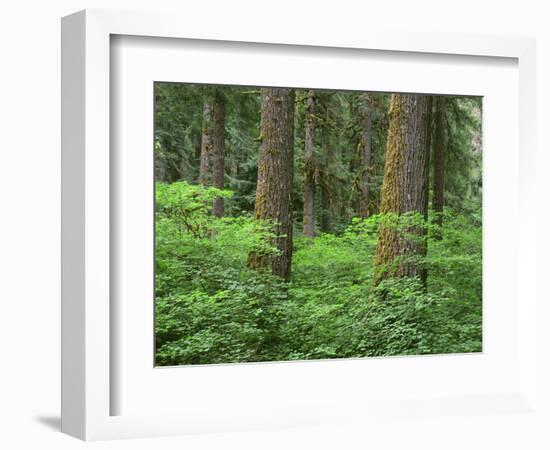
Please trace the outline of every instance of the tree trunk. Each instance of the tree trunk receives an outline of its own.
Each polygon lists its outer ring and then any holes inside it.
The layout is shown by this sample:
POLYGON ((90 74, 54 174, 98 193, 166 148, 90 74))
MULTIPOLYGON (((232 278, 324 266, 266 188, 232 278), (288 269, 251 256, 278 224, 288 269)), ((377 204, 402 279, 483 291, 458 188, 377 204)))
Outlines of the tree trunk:
POLYGON ((304 172, 304 189, 303 193, 304 197, 303 214, 303 234, 309 238, 314 238, 314 198, 315 186, 314 173, 315 169, 314 150, 315 118, 315 106, 316 100, 314 91, 310 90, 308 93, 305 114, 305 129, 303 170, 304 172))
MULTIPOLYGON (((428 97, 423 95, 393 94, 390 103, 390 119, 384 177, 381 193, 380 213, 393 213, 399 216, 408 212, 417 212, 425 217, 426 211, 426 196, 428 187, 427 156, 427 137, 428 97)), ((375 285, 382 279, 390 276, 403 277, 422 277, 423 266, 410 258, 425 255, 426 248, 420 240, 412 239, 393 227, 381 225, 376 253, 376 270, 375 285)), ((424 232, 423 227, 410 228, 405 232, 422 236, 424 232)))
POLYGON ((433 127, 433 96, 429 96, 427 109, 428 111, 426 124, 427 128, 426 145, 426 172, 428 179, 428 185, 426 189, 425 196, 425 205, 424 207, 425 213, 424 217, 426 221, 428 219, 429 201, 429 178, 430 174, 431 154, 432 135, 433 127))
MULTIPOLYGON (((433 111, 433 96, 429 96, 427 100, 427 113, 426 126, 427 130, 426 141, 426 160, 425 158, 426 181, 427 185, 425 190, 424 201, 424 219, 427 224, 428 219, 429 201, 429 187, 430 165, 432 133, 433 111)), ((420 277, 425 288, 427 288, 428 273, 425 264, 421 269, 420 277)), ((421 244, 424 248, 419 249, 422 255, 427 255, 428 250, 427 241, 425 238, 421 244)), ((422 231, 423 236, 427 238, 427 226, 422 231)))
POLYGON ((329 112, 328 107, 326 105, 323 109, 324 119, 322 129, 321 143, 322 163, 322 171, 320 195, 321 210, 320 221, 320 225, 321 231, 327 233, 332 231, 331 202, 331 193, 330 188, 332 184, 331 181, 331 172, 334 161, 334 153, 330 143, 329 112))
MULTIPOLYGON (((433 208, 435 215, 435 223, 441 226, 443 222, 444 194, 445 186, 445 145, 445 129, 446 125, 445 120, 446 98, 440 95, 436 100, 435 125, 434 153, 433 164, 433 208)), ((436 232, 436 238, 441 238, 440 232, 436 232)))
POLYGON ((171 182, 170 177, 170 169, 168 164, 168 160, 171 150, 168 143, 165 138, 161 139, 160 146, 160 151, 158 156, 159 160, 158 171, 158 180, 164 183, 168 183, 171 182))
POLYGON ((156 180, 165 183, 167 178, 166 173, 167 173, 165 157, 163 153, 164 150, 158 150, 158 152, 156 156, 158 162, 157 169, 157 173, 156 180))
POLYGON ((331 210, 330 199, 330 195, 327 189, 322 189, 320 197, 321 197, 321 216, 320 227, 323 232, 328 233, 332 231, 331 210))
POLYGON ((204 185, 209 184, 209 162, 212 143, 211 137, 212 115, 212 109, 210 100, 206 95, 203 101, 202 133, 201 138, 200 160, 199 175, 199 183, 204 185))
POLYGON ((370 194, 370 189, 369 168, 372 156, 372 122, 371 101, 369 93, 363 93, 361 96, 361 114, 363 125, 363 131, 361 141, 361 174, 359 208, 359 215, 361 218, 365 218, 369 216, 370 194))
MULTIPOLYGON (((217 88, 214 95, 213 112, 213 123, 212 146, 213 167, 212 174, 212 185, 217 188, 222 189, 224 188, 225 165, 224 161, 225 155, 225 99, 222 93, 217 88)), ((217 217, 222 217, 224 214, 224 202, 223 198, 219 197, 214 200, 213 207, 213 214, 217 217)))
POLYGON ((292 252, 292 195, 293 161, 294 109, 295 90, 282 88, 262 88, 261 123, 261 144, 258 165, 258 176, 254 216, 256 220, 268 220, 274 223, 276 237, 275 246, 279 249, 280 255, 267 255, 254 252, 249 255, 249 266, 256 269, 270 270, 273 274, 288 280, 290 276, 292 252))

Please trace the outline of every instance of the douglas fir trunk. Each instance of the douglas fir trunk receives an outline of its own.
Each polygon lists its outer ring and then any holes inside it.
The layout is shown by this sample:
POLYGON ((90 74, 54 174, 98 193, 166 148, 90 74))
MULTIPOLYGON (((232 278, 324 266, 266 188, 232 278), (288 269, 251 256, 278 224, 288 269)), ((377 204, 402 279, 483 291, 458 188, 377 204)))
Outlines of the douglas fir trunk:
MULTIPOLYGON (((384 177, 381 193, 380 213, 393 213, 398 216, 410 212, 419 212, 423 218, 426 213, 426 198, 428 186, 427 145, 427 124, 429 97, 421 95, 395 94, 391 97, 390 110, 390 119, 384 177)), ((376 253, 376 282, 389 276, 404 277, 424 277, 422 264, 414 260, 415 257, 425 255, 426 248, 421 239, 424 234, 423 227, 412 227, 406 230, 399 230, 394 227, 381 225, 376 253)))
MULTIPOLYGON (((220 189, 224 189, 225 157, 225 99, 222 93, 217 88, 214 95, 213 120, 212 153, 213 160, 212 181, 213 186, 220 189)), ((217 217, 222 217, 224 214, 224 203, 223 198, 219 197, 214 200, 213 209, 213 214, 217 217)))
POLYGON ((305 114, 305 124, 304 163, 304 188, 303 192, 304 196, 303 223, 303 232, 306 237, 313 238, 314 234, 314 195, 315 189, 314 182, 314 172, 315 168, 314 155, 315 112, 315 92, 311 89, 308 93, 305 114))
POLYGON ((321 231, 327 233, 332 232, 331 201, 331 190, 334 184, 331 175, 333 169, 335 156, 333 147, 330 138, 330 129, 329 125, 330 121, 329 111, 326 103, 320 112, 323 116, 321 131, 321 162, 320 166, 321 170, 320 179, 320 204, 321 208, 320 215, 320 227, 321 231))
POLYGON ((290 276, 292 249, 292 216, 291 212, 292 196, 293 160, 294 102, 295 97, 294 90, 282 88, 264 88, 260 91, 262 95, 261 114, 261 144, 258 165, 258 175, 254 215, 256 220, 267 220, 274 223, 276 238, 275 244, 279 251, 280 255, 266 255, 252 252, 249 256, 249 266, 258 269, 270 269, 273 274, 288 280, 290 276))
POLYGON ((209 99, 205 96, 203 104, 202 128, 200 157, 199 176, 199 183, 206 185, 209 181, 209 160, 212 143, 211 142, 211 124, 212 120, 211 113, 211 105, 209 99))
POLYGON ((369 165, 370 166, 372 155, 372 117, 370 101, 370 96, 367 92, 361 95, 361 113, 363 125, 363 131, 361 141, 361 163, 362 175, 360 183, 360 189, 359 212, 360 217, 365 218, 369 216, 370 192, 369 165))
MULTIPOLYGON (((445 115, 446 101, 445 97, 441 96, 436 98, 435 127, 434 151, 433 166, 433 208, 435 215, 435 223, 441 226, 443 222, 444 192, 445 186, 445 129, 446 125, 445 120, 445 115)), ((439 231, 436 236, 441 237, 439 231)))
MULTIPOLYGON (((424 195, 424 202, 423 215, 426 225, 428 222, 429 198, 429 183, 430 169, 431 147, 432 136, 433 108, 433 96, 429 96, 427 100, 426 137, 426 151, 425 166, 427 183, 424 195)), ((425 226, 421 231, 424 238, 420 245, 419 253, 426 256, 428 251, 427 238, 428 230, 425 226)), ((427 283, 428 275, 426 265, 422 266, 420 276, 424 287, 427 288, 427 283)))

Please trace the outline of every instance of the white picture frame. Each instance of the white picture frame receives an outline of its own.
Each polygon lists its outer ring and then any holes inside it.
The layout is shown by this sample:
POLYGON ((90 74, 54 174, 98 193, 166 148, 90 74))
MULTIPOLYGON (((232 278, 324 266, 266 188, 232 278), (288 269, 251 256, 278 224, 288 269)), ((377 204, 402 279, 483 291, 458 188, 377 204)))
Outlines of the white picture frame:
MULTIPOLYGON (((544 408, 537 399, 537 383, 535 261, 536 236, 528 231, 535 228, 533 185, 530 175, 535 169, 535 42, 530 39, 425 33, 400 33, 371 30, 367 32, 350 30, 337 36, 328 36, 321 30, 312 29, 306 34, 297 30, 267 31, 255 27, 235 29, 228 24, 211 30, 189 17, 175 17, 167 15, 88 10, 65 17, 62 23, 62 146, 62 430, 66 433, 87 440, 156 436, 192 433, 257 429, 274 427, 342 423, 371 423, 405 419, 410 421, 421 412, 428 418, 455 417, 439 427, 441 433, 452 430, 454 421, 474 418, 480 414, 495 416, 491 423, 495 430, 511 417, 528 424, 536 422, 544 408), (333 402, 317 404, 309 400, 299 407, 269 404, 262 410, 236 411, 234 404, 221 402, 214 412, 211 407, 197 414, 197 409, 166 413, 141 411, 137 413, 112 415, 114 390, 121 388, 112 379, 113 357, 119 356, 112 347, 117 324, 112 322, 110 298, 112 294, 111 265, 111 186, 118 175, 110 170, 111 124, 111 39, 112 35, 187 39, 238 43, 281 44, 319 51, 343 52, 350 49, 406 53, 417 58, 444 55, 505 58, 517 61, 518 99, 519 174, 514 189, 525 201, 517 204, 517 213, 523 218, 517 224, 521 241, 517 242, 517 284, 516 301, 521 292, 521 302, 517 302, 517 347, 518 375, 511 390, 460 396, 425 396, 419 399, 405 395, 385 401, 379 398, 372 402, 333 402)), ((348 363, 340 364, 337 377, 355 367, 348 363)), ((261 365, 263 371, 280 371, 280 365, 261 365)))

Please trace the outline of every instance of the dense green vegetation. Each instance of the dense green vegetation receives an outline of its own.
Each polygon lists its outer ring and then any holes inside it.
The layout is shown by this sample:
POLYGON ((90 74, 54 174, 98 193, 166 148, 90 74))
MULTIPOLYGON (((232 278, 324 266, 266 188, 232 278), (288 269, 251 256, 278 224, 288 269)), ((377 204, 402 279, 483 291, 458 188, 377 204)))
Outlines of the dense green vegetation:
MULTIPOLYGON (((444 121, 432 119, 432 103, 426 121, 426 168, 444 135, 445 155, 444 192, 445 208, 434 212, 430 198, 435 188, 433 168, 413 183, 424 184, 427 213, 420 208, 391 209, 386 198, 384 213, 380 209, 385 173, 392 169, 385 157, 391 146, 391 95, 319 91, 295 91, 291 154, 294 176, 286 180, 291 185, 290 220, 292 232, 281 236, 279 218, 261 216, 256 205, 260 146, 267 146, 266 119, 269 96, 258 88, 212 87, 192 85, 156 84, 156 102, 156 364, 161 365, 197 364, 424 354, 481 351, 482 281, 480 99, 447 97, 444 121), (380 230, 409 246, 389 263, 380 264, 380 230), (224 143, 223 183, 215 182, 204 169, 205 155, 215 160, 220 132, 224 143), (312 182, 312 235, 305 225, 307 203, 304 186, 312 182), (224 97, 223 129, 213 129, 215 121, 215 95, 224 97), (276 275, 274 261, 289 263, 290 274, 288 278, 276 275), (419 267, 419 275, 401 274, 398 267, 419 267), (212 214, 215 201, 224 203, 224 214, 212 214), (371 152, 365 165, 364 142, 368 138, 371 152), (289 239, 292 251, 283 259, 285 249, 289 239), (445 127, 437 139, 437 123, 445 127), (260 254, 263 264, 251 263, 260 254)), ((268 114, 279 115, 278 109, 270 109, 268 114)))

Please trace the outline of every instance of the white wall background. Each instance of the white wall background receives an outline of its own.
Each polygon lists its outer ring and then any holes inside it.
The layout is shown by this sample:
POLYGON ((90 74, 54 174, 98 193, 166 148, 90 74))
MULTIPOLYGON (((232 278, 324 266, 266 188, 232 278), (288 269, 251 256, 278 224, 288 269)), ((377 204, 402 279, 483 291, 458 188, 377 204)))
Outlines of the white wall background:
MULTIPOLYGON (((463 0, 458 1, 424 0, 300 1, 294 0, 247 1, 181 0, 87 0, 9 0, 0 6, 0 196, 2 208, 0 223, 0 349, 0 449, 38 448, 76 449, 89 445, 100 449, 138 448, 240 449, 311 448, 361 448, 369 446, 368 433, 358 428, 282 430, 278 432, 260 432, 85 444, 59 433, 60 283, 60 17, 84 8, 124 9, 146 11, 175 11, 232 21, 254 20, 264 22, 266 26, 307 28, 308 19, 326 24, 327 35, 346 27, 366 28, 372 23, 388 22, 388 27, 407 30, 444 31, 537 37, 538 50, 539 206, 549 208, 550 182, 547 128, 550 123, 550 113, 542 106, 550 103, 550 15, 545 9, 545 1, 463 0)), ((471 435, 471 448, 528 449, 545 448, 526 428, 504 427, 498 436, 475 436, 484 429, 481 417, 478 428, 457 430, 461 443, 471 435)), ((549 265, 544 266, 543 249, 549 249, 548 238, 539 236, 539 272, 545 280, 549 265)), ((429 441, 429 436, 414 435, 414 426, 405 424, 396 433, 411 433, 411 442, 429 441)), ((540 230, 550 229, 549 213, 540 213, 540 230)), ((449 442, 441 443, 441 448, 451 449, 459 444, 455 437, 449 437, 449 442)), ((392 448, 393 437, 389 435, 385 448, 392 448)))

